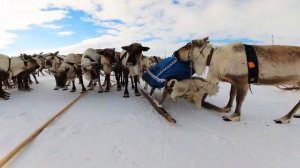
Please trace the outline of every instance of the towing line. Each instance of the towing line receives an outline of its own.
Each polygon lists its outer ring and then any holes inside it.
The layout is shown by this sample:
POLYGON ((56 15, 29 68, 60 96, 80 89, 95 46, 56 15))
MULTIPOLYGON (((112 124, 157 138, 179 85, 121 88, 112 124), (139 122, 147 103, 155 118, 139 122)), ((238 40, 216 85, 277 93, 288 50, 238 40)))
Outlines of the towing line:
POLYGON ((82 93, 75 99, 60 111, 55 115, 51 118, 44 124, 40 127, 28 137, 24 140, 9 153, 3 158, 0 161, 0 168, 2 168, 6 163, 10 161, 11 157, 12 158, 21 150, 28 144, 36 137, 47 127, 54 121, 60 117, 82 97, 86 93, 82 93))

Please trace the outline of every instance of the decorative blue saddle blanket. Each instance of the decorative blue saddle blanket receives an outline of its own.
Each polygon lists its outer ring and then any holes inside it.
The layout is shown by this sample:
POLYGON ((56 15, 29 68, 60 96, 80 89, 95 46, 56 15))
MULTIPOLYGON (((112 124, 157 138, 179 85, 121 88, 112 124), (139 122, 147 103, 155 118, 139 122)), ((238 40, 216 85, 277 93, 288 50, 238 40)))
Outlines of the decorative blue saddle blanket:
POLYGON ((166 81, 172 79, 183 80, 191 78, 191 76, 195 73, 194 69, 190 67, 190 63, 188 62, 179 61, 176 57, 173 56, 171 57, 166 58, 159 63, 154 66, 149 68, 146 72, 144 72, 142 77, 151 87, 158 88, 163 88, 166 81))

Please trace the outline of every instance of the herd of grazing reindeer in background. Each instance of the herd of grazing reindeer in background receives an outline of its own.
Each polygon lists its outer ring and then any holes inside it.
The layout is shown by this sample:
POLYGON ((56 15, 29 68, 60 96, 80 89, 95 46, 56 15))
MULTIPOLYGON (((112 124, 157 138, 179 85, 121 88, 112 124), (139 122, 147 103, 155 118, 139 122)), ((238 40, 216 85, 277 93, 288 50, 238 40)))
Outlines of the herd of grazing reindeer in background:
MULTIPOLYGON (((32 82, 30 76, 32 75, 37 84, 36 75, 43 74, 44 68, 50 74, 54 75, 56 84, 53 90, 68 90, 68 86, 72 85, 70 91, 76 92, 75 78, 78 78, 81 85, 81 93, 87 90, 93 90, 97 87, 98 92, 109 92, 112 86, 111 77, 113 73, 115 78, 117 91, 124 89, 123 97, 129 97, 128 85, 130 80, 135 96, 141 96, 138 85, 140 79, 140 75, 150 67, 162 61, 160 57, 142 55, 143 51, 147 51, 151 48, 143 46, 139 43, 134 43, 122 47, 123 51, 118 53, 114 48, 94 49, 90 48, 86 50, 81 54, 76 54, 60 55, 59 52, 43 54, 43 53, 31 55, 22 54, 17 57, 10 57, 0 54, 0 98, 6 100, 10 98, 10 94, 2 87, 9 88, 17 86, 19 91, 28 91, 32 90, 28 84, 32 82), (87 88, 84 84, 83 78, 89 81, 87 88), (104 75, 104 80, 102 83, 100 75, 104 75)), ((239 121, 243 102, 249 89, 247 65, 247 60, 245 54, 245 50, 242 43, 234 43, 216 47, 211 45, 208 38, 193 40, 174 52, 173 56, 180 61, 190 62, 195 71, 196 75, 201 76, 206 68, 208 68, 207 78, 193 78, 188 80, 180 81, 173 79, 166 82, 166 86, 170 85, 171 80, 173 88, 170 91, 172 101, 176 102, 177 97, 185 97, 196 105, 226 113, 230 111, 233 105, 233 101, 236 100, 235 112, 231 115, 222 117, 226 121, 239 121), (217 106, 206 103, 205 99, 207 95, 215 95, 218 91, 218 85, 219 81, 231 83, 231 88, 227 105, 223 108, 213 108, 217 106)), ((254 84, 262 85, 285 86, 292 86, 284 90, 299 90, 300 84, 300 47, 292 46, 267 45, 263 46, 253 45, 256 51, 259 64, 259 81, 254 84)), ((289 123, 292 117, 300 118, 300 115, 295 113, 300 109, 300 100, 291 111, 280 119, 275 120, 276 123, 289 123)))
POLYGON ((135 95, 140 96, 137 85, 139 81, 139 74, 140 74, 151 66, 161 61, 161 58, 156 56, 146 56, 141 53, 149 49, 148 47, 144 47, 139 43, 134 43, 128 46, 123 46, 124 51, 118 53, 114 48, 96 49, 88 48, 81 54, 76 54, 72 53, 67 55, 60 55, 59 52, 43 54, 44 53, 30 55, 22 54, 17 57, 11 57, 1 54, 0 59, 1 66, 0 67, 0 98, 7 100, 10 98, 10 94, 2 89, 3 87, 10 88, 17 86, 19 91, 29 91, 33 89, 28 85, 32 82, 30 75, 34 78, 36 84, 40 83, 35 76, 40 74, 44 75, 43 70, 45 69, 50 74, 54 75, 56 85, 54 90, 68 90, 68 86, 72 85, 70 92, 76 92, 75 79, 78 78, 82 88, 82 93, 88 89, 84 86, 83 77, 89 81, 88 90, 94 90, 94 86, 98 86, 98 92, 109 92, 111 85, 111 73, 114 72, 115 79, 117 83, 117 89, 118 91, 122 90, 122 85, 125 85, 124 97, 129 97, 128 86, 128 78, 132 79, 132 86, 135 90, 135 95), (105 86, 104 90, 100 78, 101 74, 105 76, 104 81, 105 86))

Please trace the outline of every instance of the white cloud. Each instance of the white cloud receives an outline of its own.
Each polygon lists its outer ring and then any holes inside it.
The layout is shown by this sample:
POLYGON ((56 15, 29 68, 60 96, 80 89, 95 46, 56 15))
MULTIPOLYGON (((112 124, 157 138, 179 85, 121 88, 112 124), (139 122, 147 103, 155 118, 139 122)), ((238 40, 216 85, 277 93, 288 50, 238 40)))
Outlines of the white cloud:
MULTIPOLYGON (((66 11, 61 10, 45 11, 39 10, 48 6, 63 8, 66 7, 83 11, 91 17, 84 20, 89 21, 99 25, 111 28, 107 34, 98 38, 88 39, 69 46, 63 46, 59 49, 66 53, 71 52, 80 52, 89 47, 99 47, 99 40, 102 47, 116 47, 120 50, 120 46, 129 44, 133 42, 141 42, 150 47, 149 54, 164 55, 166 50, 168 56, 183 43, 177 43, 177 39, 187 39, 204 37, 209 35, 212 39, 238 39, 245 38, 259 41, 263 44, 270 44, 271 40, 271 34, 275 36, 275 44, 300 45, 300 3, 296 0, 253 0, 249 1, 233 0, 181 0, 179 4, 175 5, 170 1, 153 0, 151 1, 121 0, 108 1, 104 0, 79 0, 75 1, 63 0, 45 0, 41 3, 34 0, 30 0, 32 3, 25 2, 17 5, 20 7, 9 6, 11 11, 19 11, 16 13, 28 13, 22 18, 19 14, 18 21, 25 22, 17 25, 10 19, 15 14, 11 13, 4 16, 8 19, 5 23, 14 23, 13 26, 7 26, 4 28, 0 28, 0 32, 7 32, 7 30, 19 28, 25 29, 32 24, 40 24, 51 23, 51 21, 60 19, 66 16, 66 11), (158 38, 157 40, 142 42, 142 39, 153 37, 158 38), (115 19, 121 20, 124 24, 122 24, 106 21, 115 19), (43 17, 36 14, 43 14, 43 17)), ((1 26, 3 21, 0 15, 1 26)), ((5 45, 10 44, 7 41, 5 45)), ((9 40, 13 40, 12 36, 9 40)))
POLYGON ((50 24, 44 24, 46 25, 42 25, 42 27, 52 29, 60 29, 64 27, 60 25, 50 24))
POLYGON ((49 3, 45 1, 25 0, 27 1, 19 0, 1 0, 0 21, 0 39, 4 42, 0 42, 0 50, 6 47, 14 41, 17 37, 17 35, 7 32, 10 30, 21 30, 28 29, 30 25, 42 25, 48 22, 52 22, 64 18, 67 12, 62 10, 55 10, 47 11, 42 9, 46 8, 49 3))
POLYGON ((58 32, 57 35, 62 36, 69 36, 75 33, 72 31, 61 31, 63 32, 58 32))

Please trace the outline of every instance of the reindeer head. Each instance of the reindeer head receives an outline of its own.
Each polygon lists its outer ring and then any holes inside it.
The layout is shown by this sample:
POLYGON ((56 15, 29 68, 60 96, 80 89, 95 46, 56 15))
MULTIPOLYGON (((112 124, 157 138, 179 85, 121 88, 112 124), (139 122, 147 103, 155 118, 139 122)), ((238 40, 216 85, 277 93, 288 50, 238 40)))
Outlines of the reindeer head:
POLYGON ((25 65, 25 70, 32 71, 39 68, 40 67, 37 62, 32 56, 25 54, 21 54, 20 58, 24 61, 25 65))
POLYGON ((57 87, 62 88, 64 88, 66 86, 67 80, 67 74, 70 69, 66 67, 61 67, 57 69, 54 75, 56 82, 57 87))
POLYGON ((208 37, 201 39, 197 39, 193 40, 174 52, 174 56, 178 58, 179 60, 184 61, 192 61, 194 65, 195 70, 198 75, 202 75, 203 72, 206 66, 206 63, 208 55, 209 55, 212 48, 212 47, 209 43, 209 38, 208 37))
POLYGON ((45 55, 45 62, 46 68, 48 68, 52 67, 53 62, 55 61, 55 57, 58 55, 59 51, 58 51, 54 53, 49 53, 45 55))
POLYGON ((129 56, 127 62, 127 64, 132 65, 136 65, 138 61, 142 56, 142 51, 147 51, 151 48, 147 47, 142 46, 140 43, 139 43, 134 43, 128 46, 123 46, 122 49, 126 50, 128 52, 129 56))

